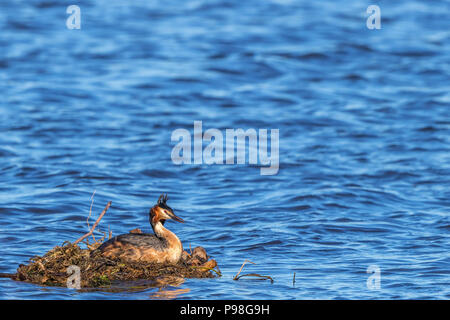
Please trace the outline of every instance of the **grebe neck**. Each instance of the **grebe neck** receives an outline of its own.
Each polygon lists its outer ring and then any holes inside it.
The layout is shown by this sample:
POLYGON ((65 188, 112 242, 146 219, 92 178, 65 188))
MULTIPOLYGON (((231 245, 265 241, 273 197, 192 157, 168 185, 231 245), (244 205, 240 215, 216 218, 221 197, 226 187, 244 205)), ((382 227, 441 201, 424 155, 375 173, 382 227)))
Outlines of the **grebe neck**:
POLYGON ((172 232, 164 227, 163 225, 164 224, 159 221, 156 222, 151 224, 154 232, 157 237, 166 239, 167 238, 172 236, 176 237, 176 235, 172 232))

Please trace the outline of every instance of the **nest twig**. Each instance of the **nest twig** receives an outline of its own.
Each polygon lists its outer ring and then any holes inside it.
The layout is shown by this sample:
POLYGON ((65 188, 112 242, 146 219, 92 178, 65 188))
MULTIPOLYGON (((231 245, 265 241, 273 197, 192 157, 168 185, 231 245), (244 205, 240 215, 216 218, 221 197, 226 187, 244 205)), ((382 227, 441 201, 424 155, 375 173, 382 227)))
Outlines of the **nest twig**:
POLYGON ((77 244, 86 238, 93 234, 93 232, 106 212, 108 210, 112 203, 113 202, 109 201, 100 215, 92 227, 90 231, 75 241, 73 244, 77 244))

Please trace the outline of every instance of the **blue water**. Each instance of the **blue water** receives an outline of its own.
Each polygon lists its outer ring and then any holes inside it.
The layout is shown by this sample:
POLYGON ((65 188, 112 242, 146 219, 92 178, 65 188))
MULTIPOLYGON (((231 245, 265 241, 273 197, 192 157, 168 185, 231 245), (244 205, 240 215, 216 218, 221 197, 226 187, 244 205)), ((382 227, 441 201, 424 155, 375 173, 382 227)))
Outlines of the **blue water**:
POLYGON ((202 245, 219 264, 223 277, 215 279, 188 279, 178 286, 118 291, 74 291, 0 279, 0 299, 149 299, 153 298, 226 299, 450 299, 450 1, 377 1, 381 9, 381 30, 366 28, 368 1, 252 1, 222 0, 175 1, 76 1, 81 9, 81 29, 66 29, 68 1, 36 0, 13 0, 0 2, 0 272, 14 272, 17 266, 67 240, 73 241, 87 231, 86 220, 94 190, 94 219, 110 199, 113 204, 99 226, 105 232, 110 228, 115 236, 137 227, 149 232, 147 212, 162 192, 167 192, 175 212, 187 222, 166 224, 181 238, 185 248, 202 245), (196 119, 207 129, 279 129, 279 172, 275 175, 261 175, 259 165, 175 165, 171 159, 173 130, 183 128, 192 132, 196 119), (242 272, 270 275, 276 281, 232 280, 246 258, 257 264, 247 264, 242 272), (380 269, 380 289, 369 290, 367 268, 373 264, 380 269))

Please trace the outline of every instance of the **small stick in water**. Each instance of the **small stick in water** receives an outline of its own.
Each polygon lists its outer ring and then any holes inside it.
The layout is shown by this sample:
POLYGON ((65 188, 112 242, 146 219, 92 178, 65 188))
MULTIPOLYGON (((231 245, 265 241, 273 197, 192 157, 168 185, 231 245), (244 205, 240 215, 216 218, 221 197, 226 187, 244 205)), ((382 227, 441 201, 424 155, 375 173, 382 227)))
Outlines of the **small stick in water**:
POLYGON ((238 280, 243 277, 254 277, 258 278, 255 280, 270 280, 272 284, 274 281, 272 277, 258 274, 251 273, 253 274, 248 274, 240 275, 241 272, 244 266, 247 262, 254 264, 257 264, 246 259, 242 265, 239 271, 233 279, 234 280, 238 280))
POLYGON ((237 280, 239 275, 241 272, 244 266, 247 262, 254 264, 256 263, 250 261, 246 259, 245 260, 241 267, 239 271, 233 279, 233 280, 237 280))

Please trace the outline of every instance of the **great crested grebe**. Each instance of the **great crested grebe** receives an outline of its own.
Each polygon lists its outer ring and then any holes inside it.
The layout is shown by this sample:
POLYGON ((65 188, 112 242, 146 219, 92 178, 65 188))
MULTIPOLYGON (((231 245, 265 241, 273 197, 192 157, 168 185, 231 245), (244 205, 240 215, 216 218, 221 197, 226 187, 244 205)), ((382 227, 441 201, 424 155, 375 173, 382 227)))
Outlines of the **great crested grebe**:
POLYGON ((167 195, 161 195, 156 205, 149 210, 149 218, 154 234, 136 233, 123 234, 112 238, 101 245, 98 249, 104 256, 114 258, 122 258, 128 260, 161 263, 170 263, 174 264, 179 261, 183 250, 181 242, 175 234, 164 227, 165 221, 171 219, 183 223, 184 220, 175 215, 172 209, 166 203, 168 199, 167 195))

